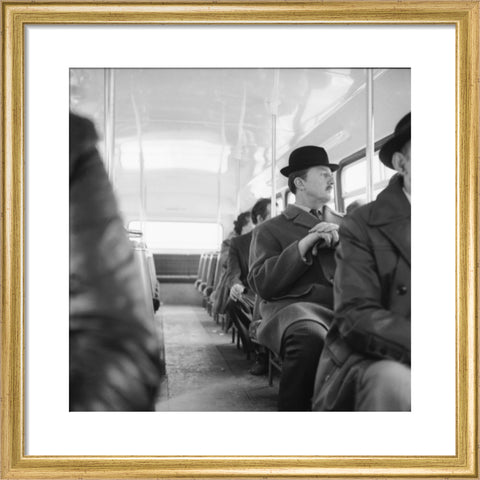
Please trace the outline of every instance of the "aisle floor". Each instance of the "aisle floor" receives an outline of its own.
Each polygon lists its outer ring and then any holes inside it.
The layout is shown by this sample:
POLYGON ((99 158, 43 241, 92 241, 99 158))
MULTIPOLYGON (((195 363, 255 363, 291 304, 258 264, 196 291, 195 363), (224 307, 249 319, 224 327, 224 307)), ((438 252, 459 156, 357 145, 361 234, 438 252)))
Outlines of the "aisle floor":
POLYGON ((157 321, 162 323, 165 349, 166 367, 166 375, 161 383, 160 394, 156 406, 156 411, 277 411, 278 378, 273 386, 269 387, 267 376, 253 376, 247 371, 253 363, 253 354, 251 360, 247 360, 245 354, 232 343, 230 333, 224 333, 202 307, 182 306, 162 306, 157 314, 157 321))

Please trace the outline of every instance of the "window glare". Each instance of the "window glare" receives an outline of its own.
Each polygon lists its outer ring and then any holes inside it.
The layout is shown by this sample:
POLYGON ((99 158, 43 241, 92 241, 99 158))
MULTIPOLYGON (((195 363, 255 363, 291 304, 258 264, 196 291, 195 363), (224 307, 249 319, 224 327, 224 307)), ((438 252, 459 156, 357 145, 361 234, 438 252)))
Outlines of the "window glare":
POLYGON ((276 213, 279 214, 283 212, 285 208, 284 201, 283 197, 278 195, 277 194, 276 201, 277 206, 276 211, 276 213))
MULTIPOLYGON (((147 246, 151 251, 159 253, 188 253, 201 252, 218 249, 223 237, 222 226, 215 223, 172 222, 148 221, 144 222, 143 235, 144 240, 147 246)), ((141 230, 141 221, 131 221, 128 226, 129 230, 141 230)))
MULTIPOLYGON (((366 199, 366 187, 367 181, 366 177, 367 171, 366 156, 344 167, 341 173, 342 191, 343 202, 345 207, 354 200, 361 199, 366 199)), ((395 171, 383 165, 379 159, 379 152, 376 151, 373 160, 373 199, 388 185, 388 181, 395 173, 395 171)))

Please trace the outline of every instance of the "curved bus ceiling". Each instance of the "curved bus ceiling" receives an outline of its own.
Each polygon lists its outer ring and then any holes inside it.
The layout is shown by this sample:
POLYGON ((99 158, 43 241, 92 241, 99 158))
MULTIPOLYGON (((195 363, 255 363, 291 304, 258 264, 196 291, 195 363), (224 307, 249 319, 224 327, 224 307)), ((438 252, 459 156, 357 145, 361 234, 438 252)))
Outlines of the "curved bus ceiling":
MULTIPOLYGON (((276 121, 275 147, 277 170, 286 164, 290 151, 300 145, 313 144, 325 146, 332 162, 338 162, 366 146, 366 69, 72 69, 70 75, 70 108, 94 120, 101 139, 105 138, 106 127, 112 129, 113 143, 99 142, 104 158, 112 158, 110 172, 126 221, 139 219, 141 215, 151 220, 178 221, 220 221, 228 231, 234 216, 240 211, 249 208, 258 196, 270 196, 272 151, 272 114, 276 121), (105 107, 110 94, 113 99, 113 111, 105 107)), ((374 69, 374 88, 375 141, 379 140, 392 132, 398 119, 410 110, 410 69, 374 69)), ((277 188, 285 187, 286 181, 278 175, 277 188)))

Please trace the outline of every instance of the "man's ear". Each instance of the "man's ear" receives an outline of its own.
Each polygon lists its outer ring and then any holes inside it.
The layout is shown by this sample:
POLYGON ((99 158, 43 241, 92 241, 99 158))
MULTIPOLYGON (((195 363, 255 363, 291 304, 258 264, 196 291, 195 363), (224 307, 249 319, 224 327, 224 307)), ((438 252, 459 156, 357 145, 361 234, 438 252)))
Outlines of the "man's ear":
POLYGON ((405 159, 402 153, 400 152, 394 152, 392 156, 392 165, 395 170, 401 174, 405 174, 405 159))
POLYGON ((301 178, 300 177, 296 177, 294 180, 294 184, 298 190, 299 189, 302 190, 303 188, 303 183, 301 178))

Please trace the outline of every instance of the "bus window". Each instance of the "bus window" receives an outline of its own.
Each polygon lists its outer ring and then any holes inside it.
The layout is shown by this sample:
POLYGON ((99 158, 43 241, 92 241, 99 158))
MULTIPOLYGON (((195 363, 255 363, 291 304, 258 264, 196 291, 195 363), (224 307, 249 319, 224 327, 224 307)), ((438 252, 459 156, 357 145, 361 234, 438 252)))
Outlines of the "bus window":
POLYGON ((277 206, 276 211, 277 215, 281 213, 282 213, 285 208, 284 199, 282 193, 278 193, 276 197, 276 202, 277 206))
POLYGON ((288 191, 286 195, 286 201, 287 205, 296 203, 295 202, 295 195, 290 191, 288 191))
MULTIPOLYGON (((343 209, 349 204, 358 199, 367 200, 366 177, 366 157, 365 156, 355 161, 344 166, 341 170, 340 176, 342 196, 342 203, 343 209)), ((394 175, 395 171, 384 166, 379 159, 377 149, 373 159, 373 186, 372 199, 375 199, 379 192, 385 188, 389 180, 394 175)))
MULTIPOLYGON (((173 222, 145 221, 143 231, 145 242, 149 249, 155 253, 194 253, 214 250, 218 249, 223 237, 223 231, 222 226, 216 223, 184 222, 173 222)), ((128 227, 129 230, 141 230, 141 221, 130 221, 128 227)))

